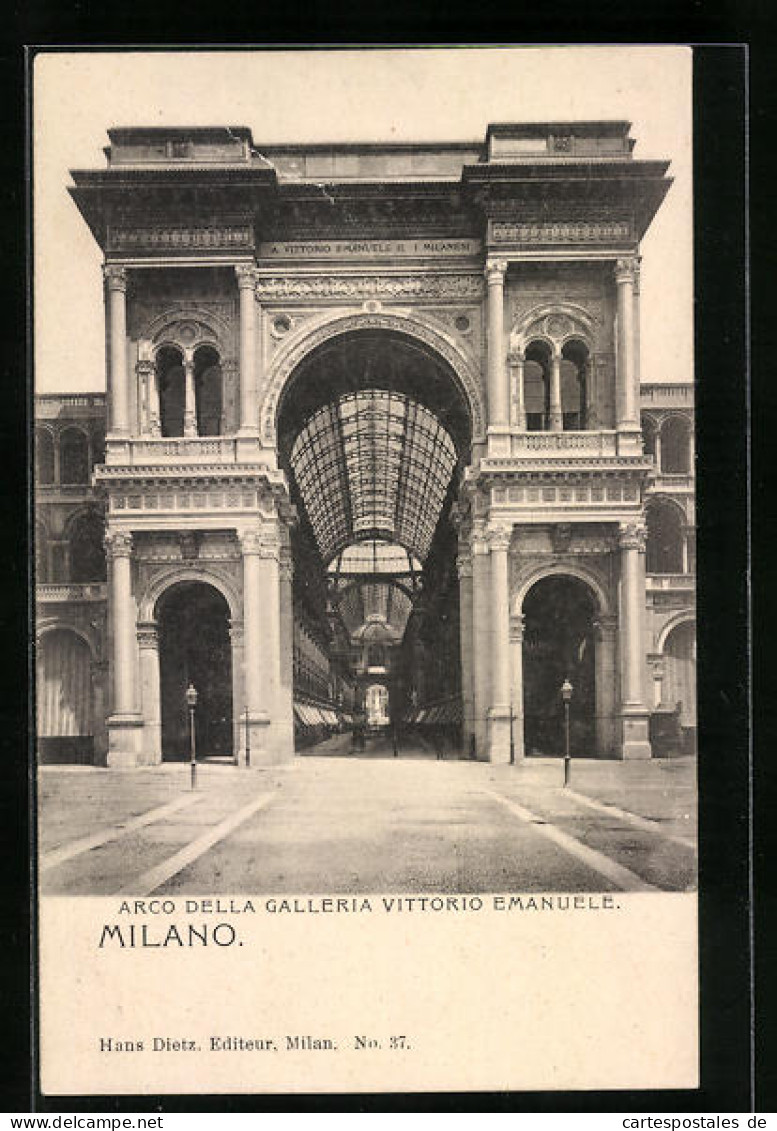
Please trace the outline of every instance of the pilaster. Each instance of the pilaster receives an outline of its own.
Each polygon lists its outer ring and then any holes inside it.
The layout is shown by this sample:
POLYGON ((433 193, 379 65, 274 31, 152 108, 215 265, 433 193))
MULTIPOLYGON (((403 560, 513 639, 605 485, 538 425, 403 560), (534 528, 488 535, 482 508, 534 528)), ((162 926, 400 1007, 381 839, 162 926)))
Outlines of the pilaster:
POLYGON ((511 702, 509 616, 509 584, 508 555, 511 533, 508 527, 498 527, 489 531, 488 540, 490 548, 491 578, 492 648, 493 661, 490 702, 488 714, 488 740, 489 762, 506 763, 510 761, 510 726, 511 702))
POLYGON ((513 757, 515 761, 522 759, 525 755, 524 729, 523 678, 523 640, 525 620, 523 613, 511 616, 509 632, 511 660, 511 720, 513 747, 513 757))

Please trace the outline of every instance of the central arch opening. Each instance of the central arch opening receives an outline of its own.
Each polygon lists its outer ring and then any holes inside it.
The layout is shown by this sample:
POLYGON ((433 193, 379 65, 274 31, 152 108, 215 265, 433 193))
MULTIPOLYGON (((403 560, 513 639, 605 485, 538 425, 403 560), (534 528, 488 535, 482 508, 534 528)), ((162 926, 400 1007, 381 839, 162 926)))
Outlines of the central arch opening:
POLYGON ((168 588, 158 599, 156 613, 159 637, 162 761, 186 761, 190 755, 190 738, 186 688, 192 683, 199 694, 195 713, 197 760, 231 757, 233 752, 233 719, 232 666, 229 607, 223 595, 212 586, 201 582, 181 582, 168 588))
POLYGON ((591 755, 595 749, 595 716, 596 708, 594 620, 597 608, 593 593, 585 583, 574 577, 556 575, 540 579, 529 591, 523 601, 524 635, 523 643, 525 744, 526 754, 556 756, 564 753, 565 745, 564 707, 561 692, 562 683, 568 678, 573 688, 570 704, 570 751, 573 756, 591 755))
MULTIPOLYGON (((425 721, 434 718, 438 728, 460 719, 459 595, 455 565, 456 537, 449 518, 463 469, 469 461, 472 430, 468 402, 451 367, 430 348, 396 331, 351 331, 322 344, 301 362, 288 384, 278 414, 279 453, 301 521, 293 532, 295 641, 309 639, 304 664, 295 657, 295 711, 299 723, 317 709, 324 720, 334 712, 340 729, 364 728, 369 732, 391 731, 393 753, 400 730, 407 744, 433 746, 436 737, 425 721), (367 726, 367 718, 376 718, 376 687, 381 687, 381 726, 367 726)), ((321 738, 331 735, 331 728, 322 727, 321 738)))

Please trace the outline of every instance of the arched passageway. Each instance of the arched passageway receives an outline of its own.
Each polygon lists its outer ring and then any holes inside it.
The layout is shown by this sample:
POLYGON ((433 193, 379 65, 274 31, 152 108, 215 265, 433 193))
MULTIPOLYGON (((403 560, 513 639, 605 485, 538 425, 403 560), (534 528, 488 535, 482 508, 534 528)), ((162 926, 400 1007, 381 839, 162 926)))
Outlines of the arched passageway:
POLYGON ((212 586, 199 582, 179 582, 164 592, 157 603, 157 619, 159 636, 160 692, 162 759, 166 761, 186 760, 189 756, 190 746, 186 688, 192 683, 198 693, 196 713, 196 739, 198 759, 232 756, 233 750, 233 715, 232 664, 229 609, 225 598, 212 586))
MULTIPOLYGON (((287 472, 301 521, 291 540, 295 561, 293 600, 295 623, 307 625, 318 646, 307 648, 306 662, 321 667, 318 697, 311 697, 309 672, 304 686, 295 678, 295 706, 300 717, 315 703, 324 713, 332 707, 346 723, 368 712, 368 690, 378 678, 385 691, 385 707, 392 728, 418 728, 429 704, 440 706, 434 718, 461 719, 456 538, 449 517, 471 444, 471 422, 468 402, 448 364, 426 346, 397 332, 364 330, 335 337, 311 352, 292 375, 279 407, 278 432, 281 463, 287 472)), ((304 667, 295 659, 295 674, 304 667)))
POLYGON ((563 702, 560 689, 566 678, 573 688, 570 706, 570 747, 572 755, 594 755, 596 751, 596 680, 594 619, 597 610, 593 593, 583 581, 569 576, 551 576, 539 580, 528 592, 523 602, 524 624, 523 647, 524 715, 524 746, 527 755, 558 755, 563 753, 565 744, 563 702))

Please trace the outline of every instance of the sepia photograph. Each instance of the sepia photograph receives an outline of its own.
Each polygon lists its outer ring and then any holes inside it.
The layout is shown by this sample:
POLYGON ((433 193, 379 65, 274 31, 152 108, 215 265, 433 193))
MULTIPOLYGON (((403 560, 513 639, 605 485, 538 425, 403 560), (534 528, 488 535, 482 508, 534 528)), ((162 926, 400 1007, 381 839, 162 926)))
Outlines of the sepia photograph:
MULTIPOLYGON (((354 963, 388 960, 415 986, 439 962, 453 983, 462 977, 468 947, 490 947, 496 969, 525 945, 525 973, 548 998, 547 950, 592 961, 584 995, 609 987, 612 1011, 563 1068, 545 1058, 495 1077, 510 1087, 692 1086, 696 1076, 697 759, 691 52, 687 47, 622 45, 435 49, 43 51, 35 57, 33 119, 35 351, 34 410, 35 689, 43 1079, 51 1092, 182 1090, 192 1062, 147 1026, 155 994, 180 983, 182 952, 208 995, 228 976, 250 997, 256 969, 237 948, 257 949, 299 1007, 300 930, 306 932, 318 992, 332 1001, 355 990, 346 970, 320 972, 334 945, 354 963), (66 1048, 64 1015, 86 991, 114 1020, 66 1048), (603 1064, 598 1042, 635 1028, 644 1038, 603 1064), (664 1002, 675 1010, 674 1037, 666 1038, 664 1002), (412 920, 427 937, 392 936, 412 920)), ((288 1000, 274 1000, 260 1077, 209 1029, 190 1038, 208 1090, 304 1090, 309 1053, 344 1049, 336 1026, 293 1030, 288 1000)), ((512 1052, 463 1061, 355 1031, 388 1055, 360 1068, 358 1037, 319 1088, 482 1087, 512 1052)), ((544 1000, 541 1025, 549 1042, 565 1022, 544 1000)), ((499 993, 483 969, 467 992, 499 993)))

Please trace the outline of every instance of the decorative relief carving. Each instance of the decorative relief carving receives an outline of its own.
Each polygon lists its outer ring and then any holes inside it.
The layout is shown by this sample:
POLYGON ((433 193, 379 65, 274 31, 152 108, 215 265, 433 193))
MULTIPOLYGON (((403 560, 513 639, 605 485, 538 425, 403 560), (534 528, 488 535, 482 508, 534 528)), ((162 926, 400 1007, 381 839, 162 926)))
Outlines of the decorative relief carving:
POLYGON ((254 234, 252 225, 188 227, 174 226, 124 227, 109 227, 107 245, 110 251, 185 251, 202 249, 217 250, 234 250, 239 249, 252 250, 254 246, 254 234))
POLYGON ((625 220, 599 222, 511 223, 500 221, 493 221, 491 228, 491 238, 494 243, 570 243, 601 242, 608 243, 614 240, 630 239, 632 233, 630 223, 625 220))
POLYGON ((256 294, 259 299, 305 299, 316 298, 421 297, 461 299, 481 299, 483 292, 483 282, 477 275, 456 275, 345 276, 321 275, 259 277, 256 283, 256 294))

